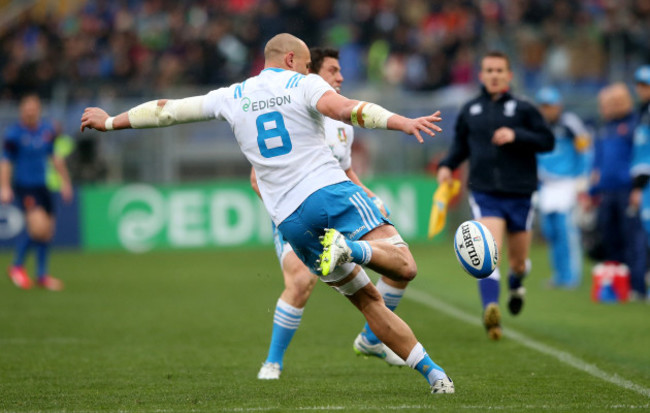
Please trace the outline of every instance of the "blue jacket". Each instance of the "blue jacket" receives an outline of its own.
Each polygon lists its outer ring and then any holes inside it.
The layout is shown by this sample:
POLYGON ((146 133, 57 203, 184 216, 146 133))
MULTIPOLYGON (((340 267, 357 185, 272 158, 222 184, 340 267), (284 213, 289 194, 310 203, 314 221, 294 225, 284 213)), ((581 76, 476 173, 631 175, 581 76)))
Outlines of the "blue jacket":
POLYGON ((596 135, 594 146, 594 158, 593 169, 599 172, 600 178, 598 182, 591 188, 590 193, 595 194, 601 191, 606 190, 628 189, 632 187, 632 178, 630 174, 630 169, 632 164, 633 144, 633 140, 634 132, 637 121, 637 116, 634 112, 622 118, 606 122, 599 129, 596 135))
POLYGON ((555 136, 555 146, 552 152, 538 154, 539 177, 542 182, 550 180, 565 178, 573 178, 583 175, 587 172, 586 147, 579 147, 589 141, 589 135, 582 121, 574 114, 570 112, 563 112, 556 123, 550 125, 555 136))

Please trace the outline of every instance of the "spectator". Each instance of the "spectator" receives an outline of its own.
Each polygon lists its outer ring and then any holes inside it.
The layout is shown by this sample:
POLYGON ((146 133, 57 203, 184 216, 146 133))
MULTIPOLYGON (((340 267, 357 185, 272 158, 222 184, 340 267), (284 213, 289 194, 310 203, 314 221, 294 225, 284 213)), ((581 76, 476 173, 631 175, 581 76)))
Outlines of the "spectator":
MULTIPOLYGON (((650 233, 650 191, 647 184, 650 179, 650 65, 646 65, 639 68, 635 73, 636 91, 640 102, 638 115, 640 119, 635 131, 634 140, 633 160, 631 172, 633 179, 633 189, 630 196, 630 205, 633 210, 641 210, 641 217, 647 233, 650 233)), ((647 285, 648 281, 637 278, 632 280, 633 282, 632 288, 638 297, 648 297, 647 292, 647 285)))
POLYGON ((589 135, 582 121, 573 113, 564 111, 560 93, 556 88, 546 87, 539 90, 535 99, 543 116, 553 131, 555 138, 555 146, 553 152, 538 154, 538 175, 540 182, 538 205, 542 230, 549 245, 549 252, 552 270, 551 285, 555 287, 572 288, 579 286, 582 275, 582 252, 579 233, 576 222, 578 191, 586 189, 586 152, 589 147, 589 135))
POLYGON ((633 135, 637 117, 633 110, 632 97, 627 87, 621 83, 616 83, 605 88, 599 93, 598 100, 603 123, 597 132, 594 144, 594 162, 591 174, 591 185, 590 194, 596 198, 598 203, 597 221, 603 244, 604 260, 624 263, 629 267, 632 286, 639 286, 643 283, 646 267, 646 235, 641 224, 638 211, 630 202, 633 182, 630 173, 632 162, 633 135))
MULTIPOLYGON (((3 74, 0 96, 15 100, 27 91, 37 91, 48 97, 57 83, 75 86, 82 77, 120 90, 126 77, 131 90, 139 94, 149 93, 156 84, 226 84, 243 78, 258 70, 261 40, 288 29, 312 43, 321 43, 328 38, 339 47, 349 81, 382 80, 381 63, 417 62, 422 66, 398 79, 400 86, 416 90, 426 90, 467 82, 476 65, 475 56, 496 46, 511 50, 521 58, 513 62, 521 71, 525 84, 535 87, 550 76, 567 75, 570 85, 602 83, 603 69, 617 75, 626 70, 629 62, 649 57, 648 29, 649 9, 642 1, 596 2, 557 1, 551 5, 538 1, 521 2, 512 0, 473 2, 449 0, 434 2, 415 1, 398 4, 382 1, 310 1, 248 0, 244 2, 167 1, 133 0, 116 4, 91 1, 68 7, 63 15, 42 18, 28 10, 0 35, 0 70, 3 74), (604 53, 610 56, 611 64, 591 64, 594 58, 601 60, 604 53), (175 58, 192 63, 169 69, 164 63, 176 65, 175 58), (347 61, 350 55, 366 57, 353 62, 347 61), (215 72, 214 67, 226 68, 215 72)), ((99 90, 92 87, 86 89, 70 88, 73 94, 99 90)), ((391 82, 396 80, 394 70, 389 73, 391 82)))

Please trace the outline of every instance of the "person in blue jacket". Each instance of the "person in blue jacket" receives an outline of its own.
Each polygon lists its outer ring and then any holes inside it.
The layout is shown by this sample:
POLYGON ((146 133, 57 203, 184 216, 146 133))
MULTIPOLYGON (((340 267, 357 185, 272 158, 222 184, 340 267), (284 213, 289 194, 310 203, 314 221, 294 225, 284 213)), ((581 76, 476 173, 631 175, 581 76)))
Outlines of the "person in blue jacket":
POLYGON ((36 251, 36 266, 37 286, 54 291, 62 290, 64 286, 62 281, 49 275, 48 265, 49 245, 54 233, 55 223, 52 195, 46 185, 46 174, 49 160, 62 178, 61 193, 64 200, 69 202, 72 198, 72 189, 64 158, 54 155, 54 141, 57 134, 52 124, 48 121, 41 119, 41 102, 37 95, 27 95, 21 101, 19 107, 20 120, 7 128, 4 135, 3 150, 0 162, 0 201, 5 204, 15 200, 24 212, 27 232, 18 239, 13 262, 8 271, 9 278, 18 288, 29 289, 34 285, 24 267, 27 251, 33 246, 36 251))
POLYGON ((582 251, 579 232, 576 221, 576 209, 579 192, 586 190, 587 154, 590 144, 589 133, 580 118, 575 113, 564 111, 561 93, 555 87, 544 87, 537 92, 535 99, 543 116, 553 131, 555 138, 555 146, 552 152, 538 154, 538 175, 540 183, 538 194, 538 206, 542 231, 548 243, 552 271, 551 283, 553 287, 574 288, 580 284, 582 276, 582 251))
MULTIPOLYGON (((630 196, 630 207, 641 210, 641 218, 647 234, 650 234, 650 186, 647 185, 650 178, 650 65, 644 65, 636 70, 635 74, 636 92, 639 99, 639 109, 638 113, 639 119, 634 135, 634 143, 632 167, 631 172, 633 180, 633 189, 630 196)), ((640 298, 645 297, 646 299, 650 298, 648 294, 647 287, 648 280, 634 279, 632 288, 636 296, 640 298)))
POLYGON ((616 83, 603 89, 598 96, 600 110, 603 123, 598 130, 594 142, 594 160, 592 169, 590 195, 598 201, 597 223, 603 244, 604 260, 625 263, 629 268, 632 288, 639 292, 645 276, 646 264, 646 235, 641 223, 638 208, 630 203, 633 186, 633 180, 630 173, 632 165, 634 133, 638 118, 633 109, 632 97, 626 85, 622 83, 616 83))

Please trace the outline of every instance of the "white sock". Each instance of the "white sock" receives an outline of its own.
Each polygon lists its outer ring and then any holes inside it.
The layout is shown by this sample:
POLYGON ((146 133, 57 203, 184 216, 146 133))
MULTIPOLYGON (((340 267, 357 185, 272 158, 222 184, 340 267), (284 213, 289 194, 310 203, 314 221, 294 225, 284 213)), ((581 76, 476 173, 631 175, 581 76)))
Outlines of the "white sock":
POLYGON ((276 312, 278 308, 290 314, 294 318, 299 320, 302 316, 304 311, 304 308, 297 308, 289 304, 280 298, 279 298, 276 304, 276 312))
POLYGON ((415 369, 418 364, 422 361, 426 354, 422 345, 418 342, 411 351, 409 355, 405 361, 408 366, 415 369))
POLYGON ((390 285, 383 281, 383 278, 380 277, 376 285, 376 287, 384 300, 386 305, 389 309, 393 310, 397 307, 401 300, 405 292, 405 289, 396 288, 390 285))

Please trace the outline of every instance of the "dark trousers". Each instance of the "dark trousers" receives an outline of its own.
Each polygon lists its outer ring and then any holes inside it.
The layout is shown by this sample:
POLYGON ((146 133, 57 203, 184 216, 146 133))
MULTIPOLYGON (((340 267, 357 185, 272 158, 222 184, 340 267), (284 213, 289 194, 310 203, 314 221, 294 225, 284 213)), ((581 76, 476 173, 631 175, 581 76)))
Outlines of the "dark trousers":
POLYGON ((630 270, 631 289, 645 296, 646 288, 645 282, 647 237, 639 216, 639 211, 632 211, 628 209, 630 189, 602 191, 601 195, 601 201, 598 212, 598 228, 601 233, 604 251, 604 259, 625 263, 630 270))

